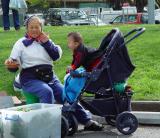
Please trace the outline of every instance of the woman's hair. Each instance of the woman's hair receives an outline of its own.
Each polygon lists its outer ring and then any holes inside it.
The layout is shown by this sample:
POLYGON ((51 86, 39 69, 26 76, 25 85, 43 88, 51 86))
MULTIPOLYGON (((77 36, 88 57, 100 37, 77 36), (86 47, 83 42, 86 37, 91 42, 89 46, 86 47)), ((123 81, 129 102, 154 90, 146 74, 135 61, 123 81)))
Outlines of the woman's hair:
POLYGON ((42 23, 39 17, 35 15, 34 15, 30 17, 25 20, 25 24, 27 29, 28 27, 28 26, 31 21, 36 19, 36 21, 37 19, 40 24, 40 25, 42 29, 42 23))
POLYGON ((68 37, 72 37, 74 41, 75 42, 79 42, 77 43, 81 44, 83 43, 83 39, 81 34, 78 32, 71 32, 66 36, 68 37))

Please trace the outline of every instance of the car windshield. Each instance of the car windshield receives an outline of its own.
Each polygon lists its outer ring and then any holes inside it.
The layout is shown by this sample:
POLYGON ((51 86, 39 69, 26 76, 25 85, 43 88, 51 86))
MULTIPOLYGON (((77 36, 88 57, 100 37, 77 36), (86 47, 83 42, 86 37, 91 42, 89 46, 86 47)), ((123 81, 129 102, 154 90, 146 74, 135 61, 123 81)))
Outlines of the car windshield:
POLYGON ((119 16, 114 19, 113 20, 114 23, 118 23, 122 22, 122 16, 119 16))

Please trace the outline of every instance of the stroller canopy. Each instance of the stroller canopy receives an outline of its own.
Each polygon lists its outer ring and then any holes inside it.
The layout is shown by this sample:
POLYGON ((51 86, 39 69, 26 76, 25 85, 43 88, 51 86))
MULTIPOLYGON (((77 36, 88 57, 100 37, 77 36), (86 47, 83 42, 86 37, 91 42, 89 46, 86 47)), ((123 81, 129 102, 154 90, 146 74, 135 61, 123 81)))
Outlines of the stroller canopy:
POLYGON ((125 42, 123 35, 120 31, 119 29, 114 29, 106 36, 105 36, 99 48, 99 50, 103 50, 104 51, 104 55, 102 58, 100 64, 91 72, 96 75, 92 75, 91 76, 97 77, 97 79, 90 77, 92 78, 88 79, 88 83, 85 89, 85 91, 90 92, 96 92, 102 87, 106 88, 110 88, 111 86, 111 82, 114 83, 122 82, 123 81, 127 79, 131 74, 135 68, 131 61, 126 47, 125 42), (99 74, 100 75, 97 75, 96 74, 98 70, 99 74))

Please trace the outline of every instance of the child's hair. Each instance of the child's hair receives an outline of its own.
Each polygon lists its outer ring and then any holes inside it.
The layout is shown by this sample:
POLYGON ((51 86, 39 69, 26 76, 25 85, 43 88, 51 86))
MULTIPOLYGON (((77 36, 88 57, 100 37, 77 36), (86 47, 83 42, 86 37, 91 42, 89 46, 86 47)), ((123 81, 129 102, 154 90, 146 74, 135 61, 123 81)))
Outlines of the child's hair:
POLYGON ((66 36, 68 37, 72 37, 74 41, 75 42, 79 42, 77 43, 81 44, 83 43, 83 39, 81 34, 78 32, 71 32, 66 36))

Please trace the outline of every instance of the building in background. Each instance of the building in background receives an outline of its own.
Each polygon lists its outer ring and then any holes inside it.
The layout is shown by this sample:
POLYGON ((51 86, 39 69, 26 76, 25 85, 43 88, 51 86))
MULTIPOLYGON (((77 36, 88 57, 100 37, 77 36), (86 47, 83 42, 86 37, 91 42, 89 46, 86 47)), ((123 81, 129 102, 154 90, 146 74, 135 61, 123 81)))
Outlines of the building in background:
POLYGON ((109 0, 48 0, 50 4, 50 7, 63 7, 72 8, 70 7, 74 8, 72 7, 77 8, 81 8, 92 7, 96 8, 97 7, 103 7, 107 8, 111 6, 110 5, 108 1, 109 0))

